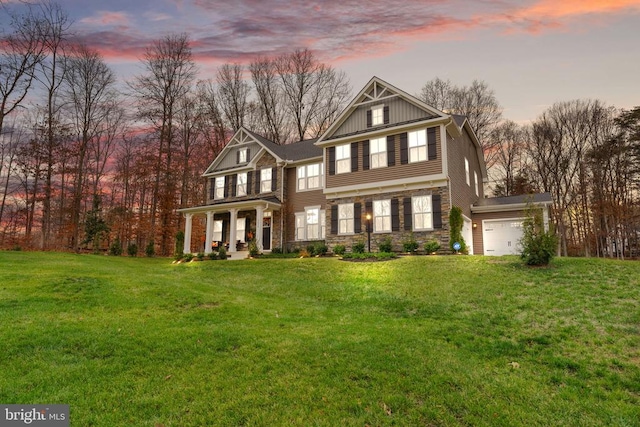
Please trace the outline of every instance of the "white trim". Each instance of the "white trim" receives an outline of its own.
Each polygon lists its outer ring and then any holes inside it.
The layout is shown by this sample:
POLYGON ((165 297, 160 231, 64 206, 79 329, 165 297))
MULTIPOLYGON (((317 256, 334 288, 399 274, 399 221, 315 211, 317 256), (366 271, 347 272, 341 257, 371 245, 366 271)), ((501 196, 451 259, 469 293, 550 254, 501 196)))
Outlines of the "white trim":
POLYGON ((249 200, 200 206, 178 209, 177 212, 187 214, 187 213, 198 214, 206 214, 207 212, 222 213, 228 212, 232 209, 237 209, 238 211, 250 209, 254 209, 258 206, 262 206, 266 210, 280 210, 282 204, 275 202, 268 201, 257 199, 249 200))
POLYGON ((369 195, 399 191, 417 190, 429 188, 440 187, 448 185, 448 178, 442 174, 429 176, 427 180, 423 177, 405 178, 377 183, 370 183, 328 188, 325 188, 323 192, 328 198, 338 198, 363 195, 369 195))
MULTIPOLYGON (((524 210, 527 208, 527 203, 516 203, 514 204, 497 205, 479 206, 472 206, 471 209, 472 213, 481 213, 502 212, 524 210)), ((553 202, 533 202, 532 205, 536 207, 544 208, 550 206, 553 202)))

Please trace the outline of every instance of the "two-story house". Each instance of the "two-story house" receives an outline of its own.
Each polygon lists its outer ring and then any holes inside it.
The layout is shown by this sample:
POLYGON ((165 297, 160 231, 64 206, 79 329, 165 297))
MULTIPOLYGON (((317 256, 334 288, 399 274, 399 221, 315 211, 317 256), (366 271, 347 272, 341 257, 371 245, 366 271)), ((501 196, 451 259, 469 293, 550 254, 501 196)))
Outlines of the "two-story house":
POLYGON ((381 239, 390 237, 396 250, 401 250, 403 241, 413 239, 421 245, 435 239, 446 249, 449 242, 448 216, 452 206, 461 207, 464 220, 463 235, 470 253, 499 255, 516 252, 526 203, 533 202, 543 209, 546 220, 550 197, 546 194, 529 197, 486 198, 483 191, 487 175, 481 147, 465 117, 443 113, 375 76, 356 96, 339 117, 319 138, 280 146, 245 128, 239 129, 203 175, 208 181, 208 197, 205 205, 181 210, 185 217, 185 252, 209 252, 218 245, 227 243, 231 253, 245 249, 247 240, 254 238, 260 249, 304 247, 310 242, 323 241, 331 248, 338 244, 348 247, 364 240, 366 231, 372 236, 372 251, 381 239), (206 215, 204 246, 192 244, 192 215, 206 215))

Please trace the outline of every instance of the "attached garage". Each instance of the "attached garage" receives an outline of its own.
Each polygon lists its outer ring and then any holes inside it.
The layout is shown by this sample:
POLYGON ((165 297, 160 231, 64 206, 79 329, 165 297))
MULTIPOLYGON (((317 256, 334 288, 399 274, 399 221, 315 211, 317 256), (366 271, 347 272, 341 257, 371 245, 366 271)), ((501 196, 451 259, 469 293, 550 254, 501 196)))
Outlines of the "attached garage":
POLYGON ((521 250, 519 242, 523 234, 523 223, 528 207, 533 206, 542 211, 544 224, 548 227, 549 215, 549 209, 552 203, 550 193, 514 196, 495 198, 483 198, 471 207, 472 219, 473 253, 496 256, 519 254, 521 250))
POLYGON ((519 243, 522 237, 522 229, 523 219, 518 219, 514 218, 503 220, 483 220, 482 225, 484 248, 484 254, 497 256, 504 255, 511 255, 520 253, 521 247, 519 243))

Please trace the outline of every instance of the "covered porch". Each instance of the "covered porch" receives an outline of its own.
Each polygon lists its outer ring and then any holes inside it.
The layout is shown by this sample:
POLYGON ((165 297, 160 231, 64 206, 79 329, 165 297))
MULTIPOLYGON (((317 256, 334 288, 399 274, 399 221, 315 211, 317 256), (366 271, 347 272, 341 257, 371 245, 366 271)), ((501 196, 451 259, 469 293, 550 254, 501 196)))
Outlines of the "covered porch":
POLYGON ((279 238, 274 229, 279 227, 275 220, 281 209, 281 204, 273 200, 258 199, 200 206, 177 210, 185 216, 184 243, 183 253, 192 253, 193 233, 193 222, 194 216, 202 216, 206 218, 204 239, 200 238, 199 248, 195 252, 202 252, 208 254, 224 246, 230 255, 247 252, 249 243, 253 240, 260 252, 269 251, 274 247, 274 241, 279 245, 279 238))

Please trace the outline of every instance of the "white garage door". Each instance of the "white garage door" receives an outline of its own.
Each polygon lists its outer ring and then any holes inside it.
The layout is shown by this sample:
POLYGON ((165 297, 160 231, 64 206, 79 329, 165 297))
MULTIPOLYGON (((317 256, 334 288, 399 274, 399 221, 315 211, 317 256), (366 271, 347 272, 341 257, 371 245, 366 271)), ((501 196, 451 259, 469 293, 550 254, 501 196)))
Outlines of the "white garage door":
POLYGON ((498 256, 502 255, 519 254, 521 249, 519 242, 522 237, 522 219, 511 219, 507 220, 487 220, 483 221, 483 233, 484 251, 485 255, 494 255, 498 256))

